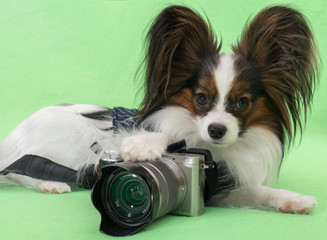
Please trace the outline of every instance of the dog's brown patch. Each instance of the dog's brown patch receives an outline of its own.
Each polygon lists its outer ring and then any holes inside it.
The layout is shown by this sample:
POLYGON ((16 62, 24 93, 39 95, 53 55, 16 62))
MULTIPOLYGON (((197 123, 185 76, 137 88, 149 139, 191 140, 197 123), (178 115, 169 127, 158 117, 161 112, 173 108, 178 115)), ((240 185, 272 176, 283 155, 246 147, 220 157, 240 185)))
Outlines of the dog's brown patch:
POLYGON ((266 98, 264 97, 259 97, 254 103, 253 101, 251 108, 249 116, 246 121, 246 123, 245 123, 247 127, 254 126, 265 126, 275 133, 277 136, 281 136, 282 132, 282 129, 280 128, 279 119, 273 111, 268 107, 268 103, 266 98))
POLYGON ((218 91, 214 75, 211 73, 205 76, 199 80, 198 85, 195 89, 190 88, 186 88, 182 89, 179 93, 175 95, 168 101, 167 105, 176 105, 181 106, 189 110, 192 115, 202 117, 206 115, 208 111, 210 111, 214 105, 214 104, 218 97, 218 91), (199 98, 204 97, 207 101, 203 104, 201 104, 199 98))

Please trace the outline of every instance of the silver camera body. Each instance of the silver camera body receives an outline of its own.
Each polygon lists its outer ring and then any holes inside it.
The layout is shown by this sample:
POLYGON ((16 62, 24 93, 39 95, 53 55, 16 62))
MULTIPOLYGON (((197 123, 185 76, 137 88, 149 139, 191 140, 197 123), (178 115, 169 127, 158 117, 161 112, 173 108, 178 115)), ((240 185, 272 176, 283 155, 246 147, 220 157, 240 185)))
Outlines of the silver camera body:
POLYGON ((160 160, 132 163, 124 161, 118 151, 112 150, 106 150, 101 159, 109 164, 116 163, 129 169, 133 169, 142 168, 148 172, 156 183, 157 191, 160 193, 155 201, 159 203, 158 210, 154 217, 156 218, 169 214, 188 216, 197 216, 204 213, 204 208, 205 166, 204 156, 199 154, 182 153, 174 154, 164 154, 160 160), (170 205, 175 201, 175 205, 170 205))
POLYGON ((168 154, 163 156, 162 160, 168 167, 174 171, 175 175, 179 180, 179 185, 177 186, 179 190, 180 200, 179 206, 170 213, 171 214, 181 215, 188 216, 196 216, 200 215, 204 213, 204 190, 205 186, 204 157, 203 155, 189 154, 168 154))
POLYGON ((192 153, 165 154, 160 160, 132 163, 123 160, 118 152, 113 150, 108 150, 102 155, 99 167, 99 178, 92 190, 92 200, 94 205, 101 214, 101 219, 100 230, 108 235, 123 236, 134 234, 156 219, 168 214, 188 216, 198 216, 204 213, 206 184, 207 155, 192 153))

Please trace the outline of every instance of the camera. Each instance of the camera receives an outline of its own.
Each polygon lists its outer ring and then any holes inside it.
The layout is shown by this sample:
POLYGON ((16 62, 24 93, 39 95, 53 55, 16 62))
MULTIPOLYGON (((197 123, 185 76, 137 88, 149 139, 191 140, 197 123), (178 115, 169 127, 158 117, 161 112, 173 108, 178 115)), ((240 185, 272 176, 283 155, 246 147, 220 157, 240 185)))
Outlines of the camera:
POLYGON ((198 149, 193 149, 186 153, 170 154, 163 155, 162 159, 154 161, 149 161, 134 163, 124 162, 116 151, 106 151, 102 158, 99 174, 99 178, 93 187, 91 197, 94 205, 101 215, 100 231, 106 234, 114 236, 125 236, 135 234, 145 227, 154 220, 167 214, 171 214, 187 216, 196 216, 201 215, 204 211, 205 200, 208 199, 208 191, 207 170, 214 170, 216 173, 216 166, 212 160, 211 154, 208 150, 198 149))

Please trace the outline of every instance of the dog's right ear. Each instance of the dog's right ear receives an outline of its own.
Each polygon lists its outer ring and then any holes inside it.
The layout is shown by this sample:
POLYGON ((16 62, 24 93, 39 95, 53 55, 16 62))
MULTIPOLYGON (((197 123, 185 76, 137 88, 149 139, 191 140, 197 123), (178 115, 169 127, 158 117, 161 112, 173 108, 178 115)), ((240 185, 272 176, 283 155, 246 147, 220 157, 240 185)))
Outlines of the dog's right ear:
POLYGON ((277 6, 279 5, 266 8, 259 12, 252 21, 247 24, 241 37, 238 44, 233 47, 234 53, 248 60, 253 65, 261 79, 261 81, 269 98, 281 117, 281 121, 290 140, 294 137, 299 128, 301 133, 311 105, 316 86, 319 81, 319 69, 320 59, 313 32, 308 21, 303 14, 294 9, 284 6, 277 6))
POLYGON ((163 10, 156 18, 151 26, 147 36, 148 49, 144 60, 145 72, 145 79, 144 88, 145 94, 138 117, 143 118, 148 114, 164 105, 170 97, 174 95, 187 85, 187 82, 191 80, 203 64, 213 63, 217 62, 218 56, 221 46, 218 46, 216 38, 208 23, 197 13, 189 8, 181 6, 170 6, 163 10))

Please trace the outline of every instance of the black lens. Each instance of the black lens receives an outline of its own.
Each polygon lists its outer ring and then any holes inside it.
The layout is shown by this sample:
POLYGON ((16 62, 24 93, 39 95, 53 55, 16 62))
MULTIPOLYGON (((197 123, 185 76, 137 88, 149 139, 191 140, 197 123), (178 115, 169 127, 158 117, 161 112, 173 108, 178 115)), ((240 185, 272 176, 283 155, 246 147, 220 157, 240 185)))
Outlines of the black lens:
POLYGON ((116 174, 109 183, 109 187, 107 193, 107 198, 112 209, 115 212, 117 217, 124 219, 128 221, 135 221, 142 218, 147 215, 150 209, 151 205, 151 197, 150 190, 147 184, 143 178, 137 175, 127 171, 123 171, 116 174))

